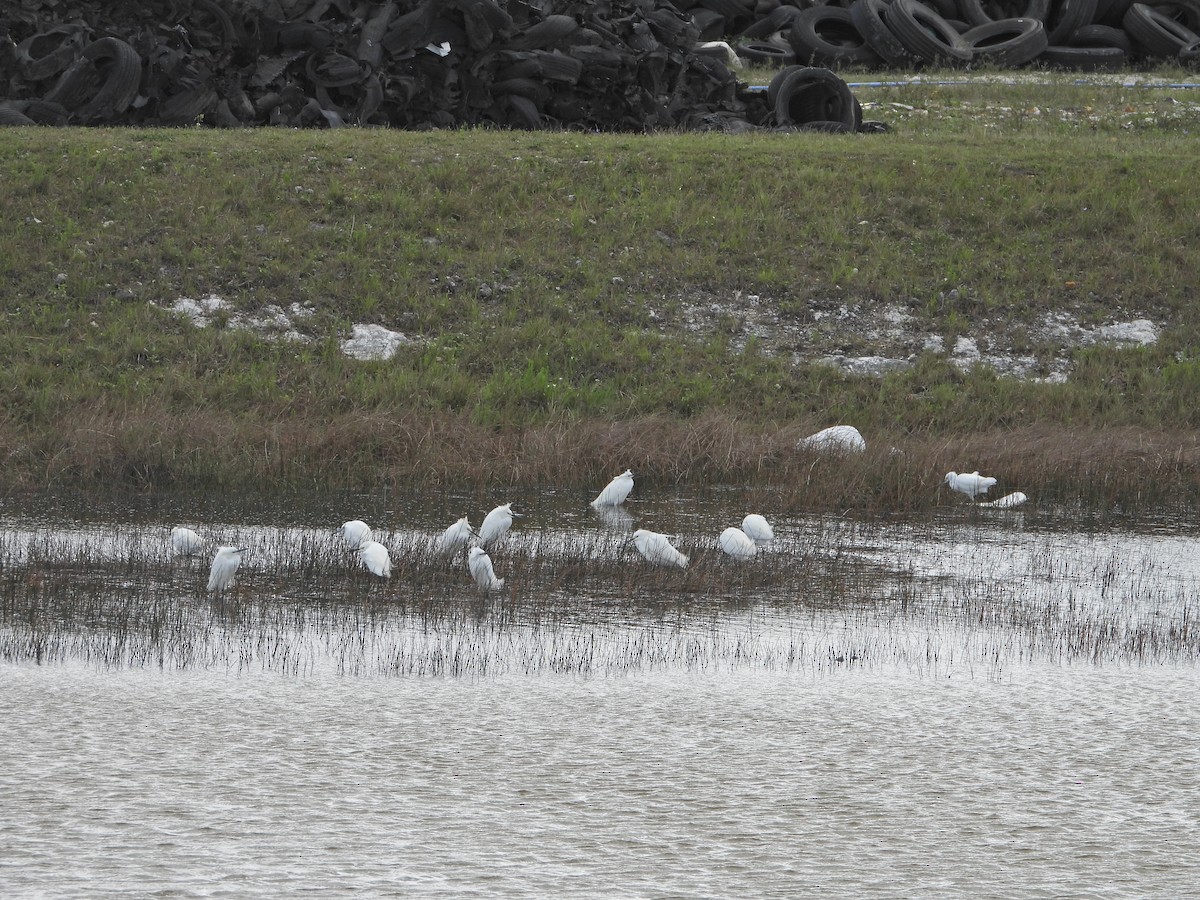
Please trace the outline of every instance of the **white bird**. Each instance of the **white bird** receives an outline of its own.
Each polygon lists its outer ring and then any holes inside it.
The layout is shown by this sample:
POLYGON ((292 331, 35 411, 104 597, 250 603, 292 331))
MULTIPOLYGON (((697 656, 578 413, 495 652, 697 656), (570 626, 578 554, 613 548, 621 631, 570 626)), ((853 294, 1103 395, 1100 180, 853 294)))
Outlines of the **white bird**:
POLYGON ((502 589, 504 583, 504 579, 496 577, 491 559, 484 549, 478 546, 471 549, 468 559, 468 569, 478 587, 484 591, 496 591, 502 589))
POLYGON ((1017 507, 1027 502, 1028 498, 1026 494, 1017 490, 994 501, 984 502, 976 504, 982 508, 989 508, 1008 509, 1017 507))
POLYGON ((208 592, 218 592, 226 590, 232 586, 246 548, 239 548, 231 546, 219 546, 215 554, 210 571, 210 576, 207 588, 208 592))
POLYGON ((511 527, 514 516, 519 515, 511 510, 511 502, 496 507, 487 514, 482 523, 478 533, 479 543, 485 548, 491 548, 506 536, 511 527))
POLYGON ((383 544, 373 540, 368 540, 359 547, 357 551, 362 565, 374 575, 384 578, 390 578, 391 570, 391 562, 389 552, 383 544))
POLYGON ((723 552, 736 560, 743 561, 753 558, 757 552, 756 542, 741 529, 734 527, 728 527, 720 535, 718 541, 723 552))
POLYGON ((643 529, 633 531, 633 540, 637 549, 644 559, 656 565, 671 566, 686 568, 688 564, 688 557, 676 549, 666 535, 643 529))
POLYGON ((866 451, 866 443, 861 433, 854 426, 844 425, 838 425, 826 428, 797 442, 797 449, 810 450, 827 453, 854 453, 866 451))
POLYGON ((944 483, 950 486, 952 490, 963 493, 974 501, 978 496, 986 494, 990 487, 996 484, 997 478, 981 476, 978 471, 970 473, 958 473, 951 471, 945 476, 944 483))
POLYGON ((446 529, 441 538, 438 552, 445 557, 456 553, 467 545, 473 532, 469 523, 468 518, 464 516, 460 518, 446 529))
POLYGON ((764 517, 758 514, 749 514, 742 521, 741 530, 758 546, 764 545, 772 541, 774 536, 772 527, 764 517))
POLYGON ((628 497, 634 485, 634 476, 632 471, 628 469, 621 474, 613 478, 608 484, 590 504, 594 508, 620 506, 628 497))
POLYGON ((189 556, 200 552, 203 548, 203 542, 199 535, 194 531, 185 527, 173 527, 171 533, 170 541, 172 550, 175 555, 184 555, 189 556))
POLYGON ((344 523, 339 530, 348 549, 355 550, 373 539, 372 530, 362 520, 351 520, 344 523))

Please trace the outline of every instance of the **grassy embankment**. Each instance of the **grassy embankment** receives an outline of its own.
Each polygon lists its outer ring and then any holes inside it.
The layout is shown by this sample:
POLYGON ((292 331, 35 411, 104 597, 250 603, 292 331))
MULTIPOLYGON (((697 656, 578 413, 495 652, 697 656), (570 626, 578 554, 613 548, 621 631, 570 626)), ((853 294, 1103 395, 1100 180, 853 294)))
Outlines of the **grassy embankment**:
POLYGON ((0 309, 1 479, 9 487, 125 482, 135 486, 372 486, 392 480, 465 478, 599 482, 629 465, 656 479, 757 480, 816 506, 921 507, 946 469, 995 469, 1007 486, 1103 502, 1154 502, 1200 494, 1200 314, 1200 189, 1195 181, 1200 95, 1072 84, 858 89, 870 117, 893 123, 890 135, 582 135, 576 133, 0 130, 0 309), (868 355, 873 336, 813 313, 894 305, 951 348, 960 335, 986 343, 1002 330, 1009 345, 1039 359, 1061 352, 1037 325, 1058 312, 1088 325, 1148 316, 1164 326, 1154 347, 1079 347, 1065 385, 998 377, 985 366, 965 372, 934 351, 884 378, 849 376, 809 358, 819 348, 868 355), (228 312, 202 330, 162 307, 213 293, 243 315, 300 302, 312 313, 295 324, 310 340, 285 342, 231 326, 228 312), (796 438, 838 421, 858 425, 875 449, 855 462, 826 467, 792 450, 796 438), (386 363, 350 360, 339 349, 354 323, 382 325, 416 339, 386 363), (796 337, 785 348, 748 333, 742 307, 751 294, 796 337))

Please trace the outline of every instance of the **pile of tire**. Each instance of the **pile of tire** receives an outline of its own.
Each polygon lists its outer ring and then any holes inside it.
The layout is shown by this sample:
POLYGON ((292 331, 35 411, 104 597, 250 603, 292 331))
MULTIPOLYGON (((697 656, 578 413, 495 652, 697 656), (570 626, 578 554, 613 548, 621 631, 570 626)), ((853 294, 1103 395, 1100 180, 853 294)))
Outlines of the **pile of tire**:
POLYGON ((851 0, 823 3, 770 0, 683 0, 682 4, 705 40, 719 34, 735 37, 739 56, 753 63, 783 66, 796 63, 840 69, 916 70, 928 66, 979 66, 1014 68, 1033 65, 1051 68, 1096 71, 1176 61, 1195 69, 1200 58, 1200 0, 884 0, 851 0))
MULTIPOLYGON (((667 129, 745 130, 776 127, 775 110, 765 95, 740 83, 728 59, 700 50, 695 22, 671 4, 644 0, 601 0, 594 2, 475 0, 149 0, 14 0, 0 5, 0 124, 280 126, 297 127, 380 126, 410 129, 471 126, 636 131, 667 129)), ((799 106, 784 127, 804 126, 799 106)))

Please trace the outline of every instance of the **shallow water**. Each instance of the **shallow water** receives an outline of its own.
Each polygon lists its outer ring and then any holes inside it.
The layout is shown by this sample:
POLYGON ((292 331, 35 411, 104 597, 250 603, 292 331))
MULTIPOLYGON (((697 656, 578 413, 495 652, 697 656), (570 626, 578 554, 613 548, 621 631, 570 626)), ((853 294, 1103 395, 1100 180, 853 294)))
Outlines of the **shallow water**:
POLYGON ((502 596, 480 597, 461 566, 429 557, 430 540, 463 511, 490 507, 492 498, 413 498, 372 516, 397 565, 387 584, 353 569, 331 532, 359 504, 182 506, 11 504, 0 521, 0 790, 0 894, 25 897, 365 895, 440 896, 929 896, 936 897, 1189 896, 1200 881, 1200 652, 1193 622, 1200 568, 1190 537, 1174 522, 1082 531, 1050 508, 986 515, 951 507, 929 520, 887 523, 773 514, 777 542, 749 567, 731 566, 713 551, 713 537, 747 511, 735 493, 630 504, 631 521, 602 523, 573 497, 559 497, 519 520, 496 568, 511 581, 502 596), (239 593, 218 603, 202 594, 208 561, 169 560, 165 534, 181 521, 207 536, 251 546, 239 593), (671 531, 694 557, 689 573, 648 571, 623 544, 630 526, 671 531))

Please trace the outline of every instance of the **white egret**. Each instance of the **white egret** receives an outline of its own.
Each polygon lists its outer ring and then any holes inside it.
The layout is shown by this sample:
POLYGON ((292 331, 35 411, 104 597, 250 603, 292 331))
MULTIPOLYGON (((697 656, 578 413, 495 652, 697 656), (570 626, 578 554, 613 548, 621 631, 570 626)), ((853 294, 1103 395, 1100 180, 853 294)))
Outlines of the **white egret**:
POLYGON ((597 508, 619 506, 627 499, 634 485, 634 476, 632 471, 628 469, 621 474, 613 478, 608 484, 591 503, 591 506, 597 508))
POLYGON ((989 508, 1008 509, 1017 507, 1024 504, 1028 499, 1027 494, 1017 491, 1006 495, 994 501, 983 502, 976 504, 982 508, 989 508))
POLYGON ((355 550, 373 539, 372 531, 366 523, 360 520, 351 520, 344 523, 339 530, 348 549, 355 550))
POLYGON ((858 453, 866 450, 866 441, 856 427, 847 425, 836 425, 824 429, 797 442, 797 449, 810 450, 827 453, 858 453))
POLYGON ((210 571, 210 576, 207 588, 208 592, 221 592, 232 586, 244 552, 248 548, 239 548, 231 546, 219 546, 215 554, 210 571))
POLYGON ((383 544, 373 540, 368 540, 359 547, 357 551, 362 565, 374 575, 384 578, 390 578, 391 570, 391 562, 389 552, 383 544))
POLYGON ((203 542, 200 536, 194 531, 185 527, 173 527, 171 533, 170 541, 172 550, 175 555, 191 556, 203 550, 203 542))
POLYGON ((472 548, 468 557, 468 569, 478 587, 484 591, 497 591, 503 588, 504 579, 496 577, 491 559, 484 549, 478 546, 472 548))
POLYGON ((633 531, 633 540, 637 549, 644 559, 656 565, 673 566, 680 568, 686 568, 688 564, 688 557, 676 549, 666 535, 643 529, 633 531))
POLYGON ((438 551, 442 556, 450 556, 467 546, 473 533, 467 517, 464 516, 448 527, 443 534, 440 541, 438 551))
POLYGON ((773 528, 763 516, 758 514, 749 514, 742 521, 741 529, 756 545, 761 546, 766 544, 773 540, 773 528))
POLYGON ((753 558, 757 552, 756 542, 741 529, 734 527, 728 527, 720 534, 718 542, 723 552, 736 560, 743 561, 753 558))
POLYGON ((944 482, 953 490, 964 494, 974 501, 978 496, 985 495, 990 488, 996 484, 997 479, 993 477, 981 476, 978 471, 970 473, 957 473, 951 470, 945 477, 944 482))
POLYGON ((485 548, 491 548, 506 536, 511 527, 514 517, 520 514, 512 512, 511 503, 506 503, 495 508, 488 513, 482 523, 478 533, 479 543, 485 548))

